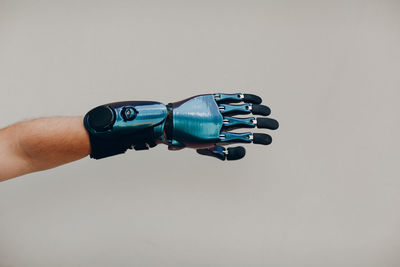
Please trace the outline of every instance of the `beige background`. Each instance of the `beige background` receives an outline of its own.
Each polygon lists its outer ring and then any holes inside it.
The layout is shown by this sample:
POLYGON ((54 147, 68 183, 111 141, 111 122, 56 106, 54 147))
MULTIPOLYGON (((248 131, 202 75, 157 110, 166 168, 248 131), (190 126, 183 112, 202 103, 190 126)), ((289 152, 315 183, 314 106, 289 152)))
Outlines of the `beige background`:
POLYGON ((158 100, 166 103, 202 93, 246 91, 262 95, 281 124, 279 131, 273 133, 274 142, 270 147, 248 146, 246 159, 236 162, 224 162, 196 155, 195 151, 168 152, 164 145, 147 152, 134 152, 99 161, 86 159, 51 170, 0 183, 0 267, 97 266, 400 266, 400 173, 399 169, 400 129, 400 1, 8 1, 0 0, 0 127, 22 120, 44 116, 85 114, 93 106, 117 100, 158 100))

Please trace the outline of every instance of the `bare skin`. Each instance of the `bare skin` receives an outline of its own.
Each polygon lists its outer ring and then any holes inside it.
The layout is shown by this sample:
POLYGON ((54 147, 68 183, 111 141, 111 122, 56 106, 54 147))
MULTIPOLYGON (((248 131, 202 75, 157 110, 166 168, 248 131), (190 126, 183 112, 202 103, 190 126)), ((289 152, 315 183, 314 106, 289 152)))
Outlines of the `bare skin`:
POLYGON ((88 134, 83 125, 83 117, 55 117, 51 118, 42 118, 15 124, 0 130, 0 181, 2 181, 33 172, 49 169, 86 157, 90 152, 90 144, 88 134))

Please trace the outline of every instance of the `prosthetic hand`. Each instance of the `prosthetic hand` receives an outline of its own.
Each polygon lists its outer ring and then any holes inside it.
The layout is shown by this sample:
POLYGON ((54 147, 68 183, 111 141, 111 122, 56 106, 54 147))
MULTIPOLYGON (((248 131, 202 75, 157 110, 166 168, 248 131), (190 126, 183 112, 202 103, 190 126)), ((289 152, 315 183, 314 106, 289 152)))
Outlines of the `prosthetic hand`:
POLYGON ((97 107, 88 112, 84 118, 84 125, 90 135, 91 149, 91 158, 99 159, 123 153, 128 149, 143 150, 148 149, 162 143, 168 145, 169 150, 178 150, 186 147, 196 149, 199 154, 212 156, 222 160, 235 160, 243 158, 246 150, 242 146, 226 148, 224 146, 236 143, 251 143, 265 145, 271 144, 272 140, 268 134, 247 132, 239 133, 230 131, 240 128, 264 128, 272 130, 277 129, 279 125, 276 120, 264 117, 270 115, 270 110, 267 106, 261 105, 261 98, 255 95, 237 93, 239 94, 209 94, 196 96, 177 102, 166 105, 158 102, 140 101, 116 102, 97 107), (231 117, 244 114, 262 115, 262 117, 231 117), (242 103, 235 105, 230 103, 242 103))

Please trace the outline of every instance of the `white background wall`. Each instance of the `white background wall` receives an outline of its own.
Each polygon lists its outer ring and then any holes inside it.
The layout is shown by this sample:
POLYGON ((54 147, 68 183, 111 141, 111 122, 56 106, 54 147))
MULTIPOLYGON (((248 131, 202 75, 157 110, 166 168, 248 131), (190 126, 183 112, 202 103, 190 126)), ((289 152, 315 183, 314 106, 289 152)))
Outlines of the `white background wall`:
POLYGON ((0 0, 0 127, 29 118, 62 115, 82 115, 96 105, 121 100, 156 100, 166 103, 202 93, 243 91, 261 95, 282 127, 272 134, 274 141, 270 147, 247 146, 247 158, 236 162, 223 162, 198 155, 193 151, 168 152, 164 145, 144 152, 133 152, 99 161, 86 159, 51 170, 24 176, 0 184, 0 267, 97 266, 400 266, 400 235, 399 108, 400 86, 400 1, 10 1, 0 0))

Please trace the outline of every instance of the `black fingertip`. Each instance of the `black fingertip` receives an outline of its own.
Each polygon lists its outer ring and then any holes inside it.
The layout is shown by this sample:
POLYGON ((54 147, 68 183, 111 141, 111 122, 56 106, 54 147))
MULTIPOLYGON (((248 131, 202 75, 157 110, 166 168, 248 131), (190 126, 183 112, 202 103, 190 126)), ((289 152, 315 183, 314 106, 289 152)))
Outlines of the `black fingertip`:
POLYGON ((252 114, 257 115, 267 116, 271 114, 271 112, 270 108, 264 105, 261 105, 256 104, 252 105, 252 110, 251 108, 252 114))
POLYGON ((244 96, 243 101, 249 103, 260 104, 262 101, 261 97, 258 96, 253 94, 244 94, 244 96))
POLYGON ((256 144, 268 145, 271 144, 272 140, 272 137, 270 135, 261 133, 254 133, 253 136, 253 143, 256 144))
POLYGON ((257 127, 260 128, 264 128, 272 130, 275 130, 279 128, 279 124, 277 120, 269 118, 257 118, 257 127))
POLYGON ((237 147, 235 147, 229 148, 227 149, 228 153, 227 156, 227 160, 237 160, 243 158, 245 156, 246 152, 245 148, 241 146, 237 147))

